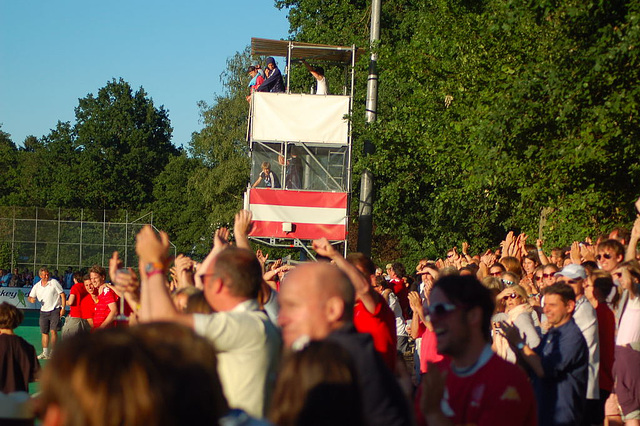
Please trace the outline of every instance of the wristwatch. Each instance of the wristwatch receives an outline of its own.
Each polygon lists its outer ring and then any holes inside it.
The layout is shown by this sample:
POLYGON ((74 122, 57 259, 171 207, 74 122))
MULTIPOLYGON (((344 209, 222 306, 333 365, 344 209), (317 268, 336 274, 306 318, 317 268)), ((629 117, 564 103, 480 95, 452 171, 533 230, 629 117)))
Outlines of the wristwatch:
POLYGON ((150 262, 152 263, 147 263, 145 266, 145 272, 148 274, 154 271, 164 271, 164 267, 163 263, 159 262, 150 262))

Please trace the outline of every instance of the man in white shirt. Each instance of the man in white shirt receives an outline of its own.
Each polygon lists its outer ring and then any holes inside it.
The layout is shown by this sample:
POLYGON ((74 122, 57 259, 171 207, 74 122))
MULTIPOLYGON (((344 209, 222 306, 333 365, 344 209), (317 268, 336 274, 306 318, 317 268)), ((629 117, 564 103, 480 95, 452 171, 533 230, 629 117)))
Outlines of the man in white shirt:
POLYGON ((182 314, 177 311, 170 298, 165 281, 166 270, 169 265, 169 241, 166 233, 160 232, 160 239, 149 226, 145 226, 137 236, 136 251, 140 259, 142 276, 140 320, 144 322, 159 321, 170 321, 179 323, 194 329, 197 333, 209 339, 217 351, 218 372, 229 407, 242 409, 252 416, 260 418, 265 416, 274 382, 281 342, 279 333, 264 311, 260 309, 257 298, 262 281, 262 271, 259 261, 251 251, 235 247, 226 248, 216 254, 217 248, 205 259, 198 274, 203 283, 205 299, 214 310, 215 314, 182 314))
POLYGON ((313 76, 317 82, 316 95, 328 95, 329 93, 327 81, 324 74, 324 70, 321 66, 313 67, 303 60, 302 63, 313 76))
POLYGON ((42 336, 42 341, 43 353, 38 356, 38 359, 46 359, 50 357, 51 351, 55 345, 57 340, 57 330, 60 319, 65 314, 66 296, 61 285, 57 280, 51 279, 48 269, 43 267, 39 271, 40 281, 34 285, 28 297, 29 303, 36 303, 36 301, 41 303, 39 323, 42 336))

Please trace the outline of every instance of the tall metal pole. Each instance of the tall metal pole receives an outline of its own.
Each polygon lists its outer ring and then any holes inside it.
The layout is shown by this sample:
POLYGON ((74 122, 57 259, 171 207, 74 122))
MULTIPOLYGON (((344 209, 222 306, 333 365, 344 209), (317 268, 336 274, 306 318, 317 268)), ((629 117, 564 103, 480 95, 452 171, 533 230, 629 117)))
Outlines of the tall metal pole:
MULTIPOLYGON (((372 0, 371 13, 370 45, 371 49, 371 54, 367 87, 366 110, 366 124, 376 121, 377 111, 378 76, 377 67, 377 54, 375 50, 377 43, 380 39, 380 18, 381 0, 372 0)), ((362 172, 359 206, 358 251, 370 256, 372 243, 373 223, 372 209, 373 205, 373 186, 374 182, 373 175, 370 170, 366 169, 362 172)), ((369 140, 365 140, 364 145, 363 154, 366 157, 374 152, 374 144, 369 140)))

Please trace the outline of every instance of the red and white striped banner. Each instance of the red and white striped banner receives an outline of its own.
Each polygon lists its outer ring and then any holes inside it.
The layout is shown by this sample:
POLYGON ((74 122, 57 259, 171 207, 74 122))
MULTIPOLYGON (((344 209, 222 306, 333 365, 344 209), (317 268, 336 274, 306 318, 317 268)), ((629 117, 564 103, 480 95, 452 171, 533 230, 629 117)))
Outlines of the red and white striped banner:
POLYGON ((256 237, 262 237, 310 239, 325 237, 330 240, 346 240, 346 229, 348 194, 324 192, 283 190, 264 188, 249 189, 249 209, 253 215, 253 227, 249 235, 256 237), (283 232, 283 223, 292 223, 292 232, 283 232))

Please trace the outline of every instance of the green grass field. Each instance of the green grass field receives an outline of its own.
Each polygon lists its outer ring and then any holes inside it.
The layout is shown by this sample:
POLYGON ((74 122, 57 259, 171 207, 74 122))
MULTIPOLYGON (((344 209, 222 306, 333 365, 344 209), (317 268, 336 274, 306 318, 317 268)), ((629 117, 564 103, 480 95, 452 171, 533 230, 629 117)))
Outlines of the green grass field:
MULTIPOLYGON (((39 311, 33 310, 24 310, 25 318, 21 326, 16 329, 15 333, 26 340, 36 348, 37 355, 42 352, 41 335, 38 322, 39 316, 39 311)), ((31 383, 29 387, 29 393, 33 395, 35 393, 39 390, 39 386, 37 382, 35 383, 31 383)), ((43 368, 46 364, 47 360, 40 360, 40 364, 43 368)))

